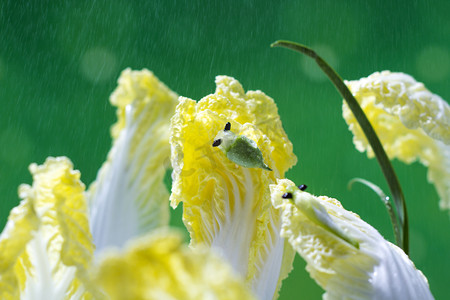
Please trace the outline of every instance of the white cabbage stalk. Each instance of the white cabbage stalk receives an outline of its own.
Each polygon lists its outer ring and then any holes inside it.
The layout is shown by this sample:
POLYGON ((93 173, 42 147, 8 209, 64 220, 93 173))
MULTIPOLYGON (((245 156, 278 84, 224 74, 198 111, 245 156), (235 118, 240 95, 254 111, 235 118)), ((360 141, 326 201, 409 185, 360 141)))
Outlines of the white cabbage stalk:
POLYGON ((410 299, 424 300, 434 299, 430 291, 427 280, 423 274, 417 269, 409 258, 401 249, 387 241, 371 226, 365 222, 357 215, 344 209, 339 201, 325 196, 315 196, 297 188, 293 182, 286 179, 278 180, 278 184, 270 186, 273 205, 282 212, 282 223, 281 236, 287 239, 292 246, 307 263, 307 270, 315 281, 325 290, 324 299, 381 299, 385 300, 410 299))
POLYGON ((119 85, 110 97, 111 104, 117 107, 118 122, 112 127, 113 145, 106 161, 100 169, 96 180, 90 187, 87 194, 88 201, 90 205, 90 214, 91 228, 97 253, 107 247, 121 247, 130 239, 149 232, 153 229, 168 225, 169 219, 169 194, 164 184, 163 179, 166 171, 170 166, 170 149, 168 132, 170 124, 170 119, 174 113, 178 96, 157 79, 149 70, 133 71, 126 69, 122 73, 118 81, 119 85))
POLYGON ((274 101, 260 91, 244 91, 240 83, 233 78, 219 75, 216 79, 216 92, 198 101, 180 97, 180 103, 172 120, 171 135, 173 178, 171 201, 174 208, 183 201, 183 220, 191 236, 191 247, 207 246, 215 249, 246 281, 248 285, 260 299, 270 299, 277 298, 281 283, 291 269, 294 256, 294 252, 279 234, 281 224, 280 213, 271 206, 269 184, 282 177, 286 171, 296 163, 296 158, 292 151, 292 145, 282 127, 274 101), (233 133, 246 139, 245 147, 250 144, 260 150, 264 161, 272 170, 257 168, 249 168, 241 165, 253 165, 239 158, 239 164, 228 156, 231 150, 222 151, 217 147, 213 147, 214 140, 218 133, 224 130, 227 123, 233 133))

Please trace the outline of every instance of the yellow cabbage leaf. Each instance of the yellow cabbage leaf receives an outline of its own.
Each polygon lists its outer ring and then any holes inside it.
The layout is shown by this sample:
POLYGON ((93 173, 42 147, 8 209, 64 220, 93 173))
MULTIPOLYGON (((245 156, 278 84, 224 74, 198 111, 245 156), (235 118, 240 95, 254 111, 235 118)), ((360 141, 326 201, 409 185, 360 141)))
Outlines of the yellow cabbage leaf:
MULTIPOLYGON (((440 197, 440 209, 450 209, 450 105, 439 96, 428 91, 423 84, 406 74, 385 71, 375 73, 366 78, 355 81, 346 81, 347 85, 361 106, 378 135, 385 150, 390 159, 396 158, 408 164, 418 160, 428 168, 428 180, 434 184, 440 197)), ((359 125, 348 107, 344 101, 343 108, 343 116, 354 136, 353 141, 357 150, 362 152, 367 151, 368 157, 374 157, 373 152, 359 125)))
POLYGON ((183 221, 190 233, 192 248, 206 245, 214 248, 247 282, 259 299, 269 299, 276 298, 282 280, 291 269, 294 254, 292 250, 279 235, 280 225, 280 212, 274 209, 270 202, 269 184, 284 176, 285 172, 298 161, 292 151, 292 145, 283 129, 274 100, 259 91, 244 91, 240 83, 233 78, 219 75, 216 79, 216 91, 197 102, 193 100, 181 97, 172 121, 170 142, 172 151, 173 181, 171 203, 174 208, 183 201, 183 221), (228 121, 234 134, 245 136, 254 142, 262 153, 264 161, 273 171, 264 170, 260 168, 248 168, 240 166, 231 161, 219 148, 211 146, 217 134, 223 130, 228 121))
POLYGON ((84 195, 84 184, 79 180, 80 172, 74 171, 71 161, 65 157, 53 158, 49 157, 43 165, 31 164, 30 169, 33 176, 33 185, 20 185, 19 194, 22 199, 21 204, 12 210, 5 228, 0 237, 0 291, 1 299, 91 299, 97 292, 89 283, 88 269, 92 260, 94 248, 88 222, 86 201, 84 195))
POLYGON ((112 105, 116 106, 118 121, 112 128, 113 146, 108 155, 107 160, 100 169, 96 180, 90 187, 88 193, 88 200, 90 204, 91 227, 97 251, 109 246, 121 247, 131 238, 144 234, 156 228, 169 225, 169 194, 163 182, 166 169, 170 167, 170 156, 169 133, 170 119, 174 114, 178 96, 157 79, 153 73, 145 69, 141 71, 134 71, 127 69, 122 72, 118 81, 119 85, 112 94, 110 100, 112 105))
POLYGON ((160 231, 139 239, 125 249, 123 253, 107 253, 101 262, 96 275, 96 282, 105 292, 109 299, 157 300, 182 299, 186 300, 209 299, 254 299, 250 292, 243 283, 243 280, 233 273, 232 269, 207 249, 198 249, 193 251, 183 244, 180 235, 173 232, 164 232, 160 231))

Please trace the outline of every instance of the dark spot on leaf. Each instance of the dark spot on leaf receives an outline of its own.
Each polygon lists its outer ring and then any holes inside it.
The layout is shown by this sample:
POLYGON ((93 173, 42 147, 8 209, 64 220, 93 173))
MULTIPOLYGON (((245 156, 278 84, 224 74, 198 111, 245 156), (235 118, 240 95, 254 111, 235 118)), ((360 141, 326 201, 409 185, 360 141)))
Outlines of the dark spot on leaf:
POLYGON ((292 193, 284 193, 282 196, 283 199, 292 199, 293 197, 292 193))
POLYGON ((307 189, 307 185, 303 184, 302 184, 298 186, 299 189, 303 191, 305 191, 307 189))

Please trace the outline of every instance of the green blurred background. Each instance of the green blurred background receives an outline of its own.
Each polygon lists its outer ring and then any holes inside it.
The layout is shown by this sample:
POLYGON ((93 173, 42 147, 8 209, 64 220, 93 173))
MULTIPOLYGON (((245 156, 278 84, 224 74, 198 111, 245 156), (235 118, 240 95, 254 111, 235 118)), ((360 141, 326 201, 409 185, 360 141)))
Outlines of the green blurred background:
MULTIPOLYGON (((382 204, 372 192, 358 184, 350 192, 346 186, 351 177, 362 177, 380 185, 384 190, 388 190, 377 164, 354 149, 351 134, 341 116, 341 97, 312 62, 293 52, 283 49, 272 49, 268 46, 277 39, 287 39, 303 43, 317 49, 345 79, 357 79, 381 70, 402 71, 410 74, 444 99, 450 99, 450 4, 449 0, 435 1, 217 1, 92 1, 0 1, 0 226, 4 226, 10 209, 18 204, 17 188, 20 183, 32 183, 27 167, 32 162, 42 163, 47 156, 68 155, 82 174, 82 179, 86 185, 92 182, 110 147, 109 127, 115 120, 115 112, 107 100, 122 69, 129 67, 136 69, 149 68, 172 89, 181 95, 197 99, 214 92, 214 76, 223 74, 237 78, 246 89, 260 89, 275 99, 286 131, 293 142, 300 163, 286 175, 295 182, 307 184, 309 192, 337 197, 346 208, 355 212, 378 229, 389 240, 393 240, 388 217, 382 204)), ((438 198, 434 188, 426 180, 426 169, 418 163, 407 165, 393 162, 406 196, 410 219, 411 258, 428 279, 434 296, 442 300, 449 294, 450 262, 449 215, 438 208, 438 198)), ((281 299, 320 299, 323 292, 304 270, 305 262, 297 256, 294 270, 281 289, 281 299)), ((181 226, 179 208, 172 217, 173 224, 181 226)))

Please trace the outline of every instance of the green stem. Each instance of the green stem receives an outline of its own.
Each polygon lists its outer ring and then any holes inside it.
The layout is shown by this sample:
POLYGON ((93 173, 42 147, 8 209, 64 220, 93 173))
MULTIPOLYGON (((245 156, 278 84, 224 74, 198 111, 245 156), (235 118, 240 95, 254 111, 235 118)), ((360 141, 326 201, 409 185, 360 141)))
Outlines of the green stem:
POLYGON ((399 221, 395 212, 390 202, 390 198, 382 191, 382 189, 373 183, 364 179, 360 178, 353 178, 348 184, 348 189, 351 189, 353 183, 358 182, 368 187, 378 195, 380 199, 384 204, 387 210, 389 216, 391 220, 391 224, 393 225, 395 240, 396 238, 396 243, 400 245, 399 243, 402 241, 401 230, 401 225, 399 225, 399 221))
MULTIPOLYGON (((303 45, 288 41, 277 41, 270 46, 273 47, 284 47, 304 54, 314 59, 318 65, 324 72, 332 82, 344 99, 351 110, 362 129, 373 150, 391 191, 399 221, 402 227, 401 241, 397 241, 397 245, 401 247, 407 255, 409 251, 408 219, 404 197, 398 179, 379 139, 369 121, 357 101, 352 94, 339 75, 313 50, 303 45)), ((396 231, 394 222, 394 232, 396 231)))

